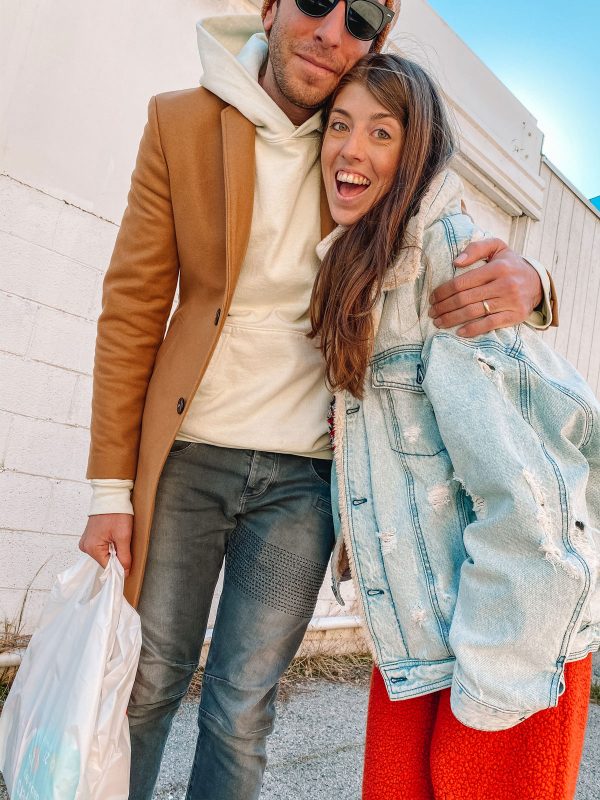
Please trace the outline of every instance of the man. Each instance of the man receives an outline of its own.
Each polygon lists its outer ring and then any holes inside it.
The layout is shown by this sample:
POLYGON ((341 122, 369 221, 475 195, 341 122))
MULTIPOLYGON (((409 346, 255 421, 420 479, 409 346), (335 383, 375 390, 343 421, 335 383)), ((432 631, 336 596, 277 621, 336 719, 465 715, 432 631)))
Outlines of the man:
MULTIPOLYGON (((198 31, 204 87, 153 98, 123 221, 106 279, 97 339, 89 469, 94 489, 91 513, 80 547, 104 565, 112 541, 127 572, 126 594, 142 615, 143 649, 129 710, 132 745, 131 800, 151 798, 171 721, 197 665, 215 585, 225 557, 225 578, 203 683, 197 748, 187 795, 190 800, 250 800, 259 796, 264 769, 266 735, 272 730, 277 681, 299 647, 315 605, 333 543, 329 493, 330 459, 326 422, 329 399, 319 353, 307 338, 309 298, 317 267, 315 245, 333 226, 322 194, 318 161, 320 108, 343 74, 363 55, 384 43, 395 2, 352 3, 317 0, 271 0, 263 5, 264 37, 251 17, 209 19, 198 31), (163 338, 178 279, 179 305, 163 338)), ((432 312, 443 327, 466 322, 465 336, 523 320, 543 297, 538 273, 495 239, 470 246, 464 265, 486 257, 493 262, 440 288, 432 312)))

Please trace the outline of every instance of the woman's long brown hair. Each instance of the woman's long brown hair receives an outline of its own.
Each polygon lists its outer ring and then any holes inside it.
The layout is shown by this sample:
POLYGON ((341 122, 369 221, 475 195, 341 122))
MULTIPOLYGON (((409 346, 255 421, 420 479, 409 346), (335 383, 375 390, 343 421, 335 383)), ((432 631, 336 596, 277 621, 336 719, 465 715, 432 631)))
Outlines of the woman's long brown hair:
POLYGON ((348 228, 336 239, 323 260, 313 290, 310 309, 312 327, 311 338, 320 336, 320 347, 325 358, 327 380, 334 392, 345 389, 362 398, 364 380, 373 346, 372 310, 380 293, 386 272, 398 256, 402 247, 411 246, 404 240, 407 223, 416 212, 432 180, 447 164, 454 152, 455 140, 440 93, 429 75, 414 62, 393 54, 371 54, 362 59, 343 77, 326 110, 326 120, 340 91, 350 83, 359 83, 399 120, 405 132, 398 169, 391 188, 362 218, 348 228))

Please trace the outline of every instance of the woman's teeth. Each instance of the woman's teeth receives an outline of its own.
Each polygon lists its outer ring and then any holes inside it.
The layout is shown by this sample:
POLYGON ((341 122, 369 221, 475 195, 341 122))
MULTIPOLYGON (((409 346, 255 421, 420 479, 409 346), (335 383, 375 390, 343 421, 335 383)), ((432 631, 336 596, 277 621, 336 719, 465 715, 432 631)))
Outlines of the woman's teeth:
POLYGON ((336 179, 341 183, 348 183, 357 185, 368 186, 370 185, 371 181, 364 177, 356 174, 340 171, 336 174, 336 179))

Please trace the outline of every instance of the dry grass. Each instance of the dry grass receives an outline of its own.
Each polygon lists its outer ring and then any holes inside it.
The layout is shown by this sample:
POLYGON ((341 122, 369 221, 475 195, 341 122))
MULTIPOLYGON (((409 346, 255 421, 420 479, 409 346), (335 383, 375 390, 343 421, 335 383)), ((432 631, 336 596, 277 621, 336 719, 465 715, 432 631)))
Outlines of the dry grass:
MULTIPOLYGON (((0 654, 26 647, 30 637, 24 635, 20 632, 22 612, 16 623, 12 623, 5 620, 0 629, 0 654)), ((17 670, 17 667, 0 667, 0 710, 1 710, 17 670)))
MULTIPOLYGON (((30 636, 23 633, 23 619, 25 607, 31 588, 35 580, 50 559, 46 559, 36 572, 26 588, 21 606, 16 620, 10 621, 6 619, 0 625, 0 654, 27 647, 30 636)), ((18 667, 0 667, 0 712, 5 701, 17 671, 18 667)))

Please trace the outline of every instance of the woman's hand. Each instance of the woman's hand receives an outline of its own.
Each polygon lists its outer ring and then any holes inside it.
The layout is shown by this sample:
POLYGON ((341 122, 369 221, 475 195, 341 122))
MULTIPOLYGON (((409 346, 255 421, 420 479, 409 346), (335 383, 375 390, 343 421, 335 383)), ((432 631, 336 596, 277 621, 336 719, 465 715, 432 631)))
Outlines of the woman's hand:
POLYGON ((455 266, 461 268, 468 267, 480 260, 485 260, 489 263, 467 273, 460 275, 438 287, 430 297, 431 307, 429 313, 438 328, 449 328, 462 325, 457 334, 468 338, 500 328, 522 323, 543 299, 542 285, 537 271, 520 256, 516 255, 501 239, 484 239, 470 244, 454 262, 455 266))

